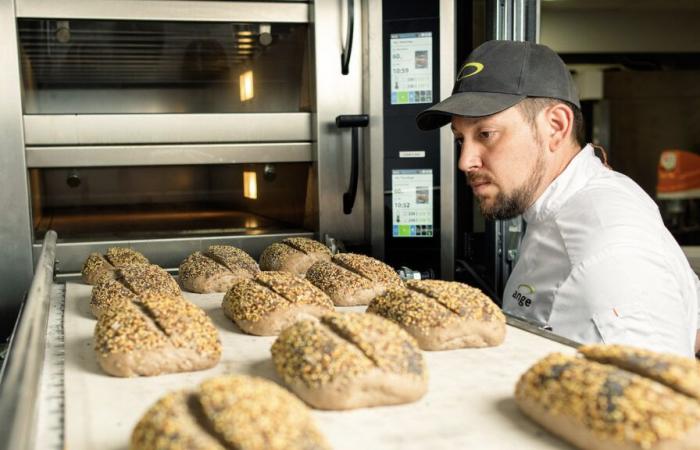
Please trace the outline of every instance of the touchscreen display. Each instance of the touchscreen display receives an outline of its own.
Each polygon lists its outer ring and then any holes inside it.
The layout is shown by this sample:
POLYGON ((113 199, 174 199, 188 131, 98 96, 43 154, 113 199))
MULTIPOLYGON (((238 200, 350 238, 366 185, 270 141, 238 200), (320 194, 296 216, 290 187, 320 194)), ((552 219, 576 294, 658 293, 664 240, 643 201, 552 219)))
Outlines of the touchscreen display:
POLYGON ((392 170, 392 186, 393 200, 392 219, 393 229, 392 233, 393 237, 433 237, 433 178, 432 169, 413 169, 411 170, 392 170))
POLYGON ((392 105, 429 103, 433 102, 432 84, 432 32, 420 32, 418 33, 399 33, 390 35, 390 48, 391 66, 390 88, 392 105))

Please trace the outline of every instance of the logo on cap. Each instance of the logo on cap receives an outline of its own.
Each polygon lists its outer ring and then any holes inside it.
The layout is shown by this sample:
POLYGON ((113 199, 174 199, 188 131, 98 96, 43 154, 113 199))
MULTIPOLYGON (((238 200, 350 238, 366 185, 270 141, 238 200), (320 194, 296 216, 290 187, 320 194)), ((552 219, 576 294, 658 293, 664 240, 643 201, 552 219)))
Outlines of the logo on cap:
POLYGON ((464 64, 460 70, 458 75, 457 81, 476 75, 484 69, 484 64, 477 62, 470 62, 464 64), (474 69, 473 70, 465 74, 464 71, 470 68, 474 69))

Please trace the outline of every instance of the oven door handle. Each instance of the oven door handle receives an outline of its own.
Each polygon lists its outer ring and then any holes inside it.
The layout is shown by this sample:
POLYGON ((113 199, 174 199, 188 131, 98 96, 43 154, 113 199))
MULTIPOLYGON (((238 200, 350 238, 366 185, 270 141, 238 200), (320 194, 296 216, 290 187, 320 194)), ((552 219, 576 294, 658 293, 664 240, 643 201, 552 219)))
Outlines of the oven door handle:
POLYGON ((349 64, 352 51, 352 45, 354 26, 354 0, 346 0, 347 10, 347 30, 345 43, 343 46, 341 56, 341 71, 342 75, 347 75, 349 72, 349 64))
POLYGON ((339 128, 351 128, 351 172, 348 190, 343 195, 343 212, 347 215, 351 214, 356 198, 359 173, 359 145, 358 128, 367 126, 369 122, 369 117, 365 114, 359 115, 341 115, 336 117, 336 126, 339 128))

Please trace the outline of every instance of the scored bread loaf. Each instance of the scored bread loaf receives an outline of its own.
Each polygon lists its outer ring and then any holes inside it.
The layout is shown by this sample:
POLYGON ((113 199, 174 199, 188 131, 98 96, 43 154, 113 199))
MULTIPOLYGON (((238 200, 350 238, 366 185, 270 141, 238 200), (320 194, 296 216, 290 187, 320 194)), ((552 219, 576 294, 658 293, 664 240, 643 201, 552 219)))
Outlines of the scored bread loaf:
POLYGON ((313 407, 321 409, 340 410, 365 407, 406 403, 418 400, 427 391, 427 369, 422 355, 414 339, 400 327, 392 322, 375 315, 358 313, 336 313, 323 316, 318 320, 301 320, 283 330, 271 348, 272 357, 277 372, 292 391, 313 407))
POLYGON ((385 292, 388 288, 402 286, 402 281, 396 272, 389 266, 378 260, 364 255, 349 253, 333 255, 331 261, 319 261, 309 268, 306 278, 312 283, 328 294, 331 299, 336 306, 347 306, 366 305, 375 297, 385 292))
POLYGON ((99 253, 91 253, 86 260, 82 269, 82 277, 84 282, 92 285, 104 277, 114 278, 114 271, 118 268, 128 265, 149 264, 148 260, 144 255, 137 251, 129 248, 119 247, 108 248, 104 256, 99 253))
POLYGON ((181 291, 175 279, 159 266, 147 264, 129 265, 116 269, 114 279, 105 276, 97 282, 92 290, 90 305, 91 311, 96 318, 100 317, 105 310, 116 305, 121 305, 124 300, 132 301, 136 300, 137 296, 147 293, 153 293, 174 296, 181 296, 181 291))
POLYGON ((423 350, 442 350, 473 347, 483 347, 500 345, 504 339, 506 330, 505 317, 499 308, 480 290, 461 283, 436 280, 410 280, 405 283, 405 288, 391 289, 374 299, 368 307, 367 312, 379 315, 398 323, 414 337, 423 350))
POLYGON ((168 373, 208 369, 217 364, 221 355, 221 346, 217 329, 204 311, 183 298, 159 294, 147 293, 138 297, 137 301, 126 301, 118 308, 107 308, 98 320, 95 330, 94 345, 98 361, 103 370, 109 374, 120 377, 143 376, 150 376, 168 373))
POLYGON ((688 358, 660 354, 624 346, 597 345, 581 347, 579 356, 552 354, 539 361, 523 374, 516 386, 515 399, 522 411, 551 432, 583 449, 626 450, 638 449, 661 450, 700 449, 700 363, 688 358))
POLYGON ((223 299, 222 306, 225 315, 232 320, 246 333, 257 335, 277 335, 281 330, 305 316, 318 316, 334 311, 333 304, 327 295, 306 280, 288 272, 278 272, 260 272, 255 278, 239 280, 231 287, 223 299))
POLYGON ((132 431, 129 450, 329 450, 330 447, 316 426, 308 408, 290 393, 272 382, 259 378, 240 375, 219 377, 203 381, 197 389, 172 392, 164 396, 148 409, 132 431))
POLYGON ((226 292, 236 280, 247 278, 253 278, 260 270, 256 262, 247 253, 235 247, 222 245, 212 245, 204 252, 196 252, 188 256, 181 264, 179 268, 179 278, 183 287, 191 292, 200 293, 226 292))
POLYGON ((290 272, 303 277, 311 265, 318 261, 326 261, 330 260, 332 255, 330 250, 324 245, 317 241, 311 239, 298 237, 292 237, 270 245, 262 253, 260 257, 260 268, 265 271, 283 271, 290 272))

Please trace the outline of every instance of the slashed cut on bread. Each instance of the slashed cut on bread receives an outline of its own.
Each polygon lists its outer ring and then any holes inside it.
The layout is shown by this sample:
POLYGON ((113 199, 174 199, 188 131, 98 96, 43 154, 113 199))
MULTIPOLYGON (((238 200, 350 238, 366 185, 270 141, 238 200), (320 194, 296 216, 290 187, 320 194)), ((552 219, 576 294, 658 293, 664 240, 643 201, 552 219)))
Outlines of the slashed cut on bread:
POLYGON ((330 249, 319 242, 311 239, 298 237, 292 237, 272 244, 263 251, 260 257, 260 268, 265 271, 283 271, 292 273, 303 277, 311 265, 318 261, 329 261, 332 255, 330 249))
POLYGON ((218 377, 204 381, 195 389, 172 392, 159 399, 143 416, 134 428, 130 441, 129 450, 330 450, 330 446, 316 426, 308 408, 288 391, 269 381, 259 378, 240 375, 218 377))
POLYGON ((376 315, 357 313, 336 313, 321 317, 320 320, 302 320, 283 330, 273 345, 271 351, 276 370, 290 389, 310 405, 319 409, 338 410, 413 402, 421 398, 427 390, 427 369, 422 355, 414 339, 399 326, 376 315))
POLYGON ((106 253, 103 255, 99 253, 91 253, 86 260, 82 269, 82 277, 84 282, 91 285, 95 284, 104 277, 113 278, 116 276, 114 272, 118 268, 130 265, 149 264, 148 260, 144 255, 137 251, 129 248, 119 247, 112 247, 107 249, 106 253))
POLYGON ((503 342, 506 331, 505 317, 497 305, 478 289, 461 283, 436 280, 410 280, 405 283, 406 288, 392 289, 374 299, 370 304, 367 311, 384 317, 397 323, 407 330, 417 341, 423 350, 442 350, 462 348, 496 346, 503 342))
POLYGON ((104 277, 97 282, 92 290, 90 305, 91 311, 96 318, 100 317, 106 309, 122 304, 124 300, 133 301, 140 295, 150 293, 168 295, 177 297, 181 295, 181 291, 175 279, 158 265, 142 264, 121 267, 115 271, 115 278, 104 277))
POLYGON ((120 377, 151 376, 169 373, 208 369, 216 365, 221 357, 221 346, 218 331, 204 311, 183 298, 158 294, 148 293, 138 297, 137 301, 126 301, 118 308, 108 308, 99 318, 95 329, 94 346, 99 364, 106 373, 120 377))
POLYGON ((183 287, 190 292, 202 293, 226 292, 238 279, 253 278, 260 270, 255 260, 242 250, 235 247, 222 245, 209 246, 206 252, 196 252, 188 256, 181 264, 179 268, 179 278, 183 287))
POLYGON ((333 256, 332 261, 323 261, 315 263, 307 272, 306 278, 312 283, 328 294, 331 299, 336 306, 346 306, 367 305, 372 299, 381 294, 391 287, 399 287, 403 284, 397 273, 389 266, 378 260, 368 256, 350 253, 341 253, 333 256))
POLYGON ((596 344, 581 347, 579 355, 571 356, 554 353, 539 361, 523 374, 516 386, 515 400, 522 411, 545 428, 581 449, 626 450, 636 449, 655 450, 681 450, 700 449, 700 363, 689 358, 661 354, 625 346, 596 344))
POLYGON ((222 305, 225 315, 233 321, 246 333, 257 335, 277 335, 281 330, 303 317, 310 316, 317 317, 334 311, 333 304, 327 295, 306 280, 288 272, 260 272, 255 278, 239 280, 229 290, 223 300, 222 305))

